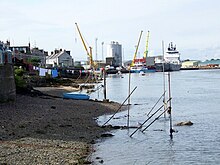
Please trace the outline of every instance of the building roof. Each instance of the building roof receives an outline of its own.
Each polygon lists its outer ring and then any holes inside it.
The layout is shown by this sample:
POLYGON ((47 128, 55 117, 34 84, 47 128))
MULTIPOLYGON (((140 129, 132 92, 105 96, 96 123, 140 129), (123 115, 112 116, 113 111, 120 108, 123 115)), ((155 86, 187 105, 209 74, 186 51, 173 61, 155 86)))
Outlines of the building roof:
POLYGON ((220 64, 220 59, 213 59, 211 60, 207 60, 203 62, 198 63, 201 65, 215 64, 220 64))
POLYGON ((65 50, 61 51, 57 52, 59 53, 53 54, 47 57, 47 59, 55 59, 59 57, 65 53, 65 50))

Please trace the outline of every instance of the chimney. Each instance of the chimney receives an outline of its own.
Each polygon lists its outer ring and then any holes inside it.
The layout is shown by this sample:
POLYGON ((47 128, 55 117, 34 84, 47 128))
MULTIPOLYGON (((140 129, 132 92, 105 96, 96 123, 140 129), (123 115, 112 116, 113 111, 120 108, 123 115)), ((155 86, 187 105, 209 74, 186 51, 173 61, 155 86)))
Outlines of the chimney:
POLYGON ((66 53, 70 55, 70 51, 66 51, 66 53))
POLYGON ((54 53, 55 51, 55 54, 59 53, 59 50, 55 49, 54 53))

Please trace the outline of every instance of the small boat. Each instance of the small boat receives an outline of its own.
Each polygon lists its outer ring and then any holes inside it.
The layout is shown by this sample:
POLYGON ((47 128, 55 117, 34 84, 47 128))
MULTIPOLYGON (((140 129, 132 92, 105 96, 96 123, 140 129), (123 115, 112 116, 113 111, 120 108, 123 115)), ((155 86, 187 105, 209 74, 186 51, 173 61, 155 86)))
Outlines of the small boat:
POLYGON ((140 73, 138 73, 142 76, 145 76, 145 72, 144 71, 140 71, 140 73))
POLYGON ((83 100, 89 100, 90 96, 86 94, 84 94, 73 92, 69 92, 71 93, 63 93, 63 97, 64 99, 68 99, 83 100))

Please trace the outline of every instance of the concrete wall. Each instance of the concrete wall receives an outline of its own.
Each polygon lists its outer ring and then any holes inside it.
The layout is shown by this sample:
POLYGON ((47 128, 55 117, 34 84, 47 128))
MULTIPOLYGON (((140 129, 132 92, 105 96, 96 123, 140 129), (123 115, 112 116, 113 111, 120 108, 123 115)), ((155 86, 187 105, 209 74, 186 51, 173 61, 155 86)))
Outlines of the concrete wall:
POLYGON ((9 64, 5 64, 7 65, 0 65, 0 102, 3 102, 10 101, 10 100, 14 101, 16 97, 16 90, 14 76, 14 70, 13 65, 9 64))

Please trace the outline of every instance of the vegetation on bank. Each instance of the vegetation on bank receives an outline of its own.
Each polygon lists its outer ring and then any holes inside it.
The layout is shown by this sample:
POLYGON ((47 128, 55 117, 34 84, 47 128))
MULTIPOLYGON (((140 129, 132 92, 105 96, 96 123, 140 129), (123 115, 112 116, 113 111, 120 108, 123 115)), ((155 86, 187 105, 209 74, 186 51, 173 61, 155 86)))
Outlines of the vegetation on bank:
MULTIPOLYGON (((15 66, 14 65, 14 70, 16 89, 16 93, 23 94, 29 94, 34 92, 33 86, 34 87, 52 87, 65 86, 69 86, 80 89, 80 87, 83 88, 88 89, 86 88, 91 88, 91 86, 79 85, 81 84, 90 83, 97 83, 97 80, 93 78, 89 75, 87 76, 83 76, 76 79, 77 78, 66 78, 61 76, 55 77, 57 78, 52 78, 51 75, 46 74, 46 76, 44 77, 37 75, 40 73, 37 71, 27 71, 21 67, 15 66)), ((93 88, 94 86, 94 85, 92 86, 93 88)))

